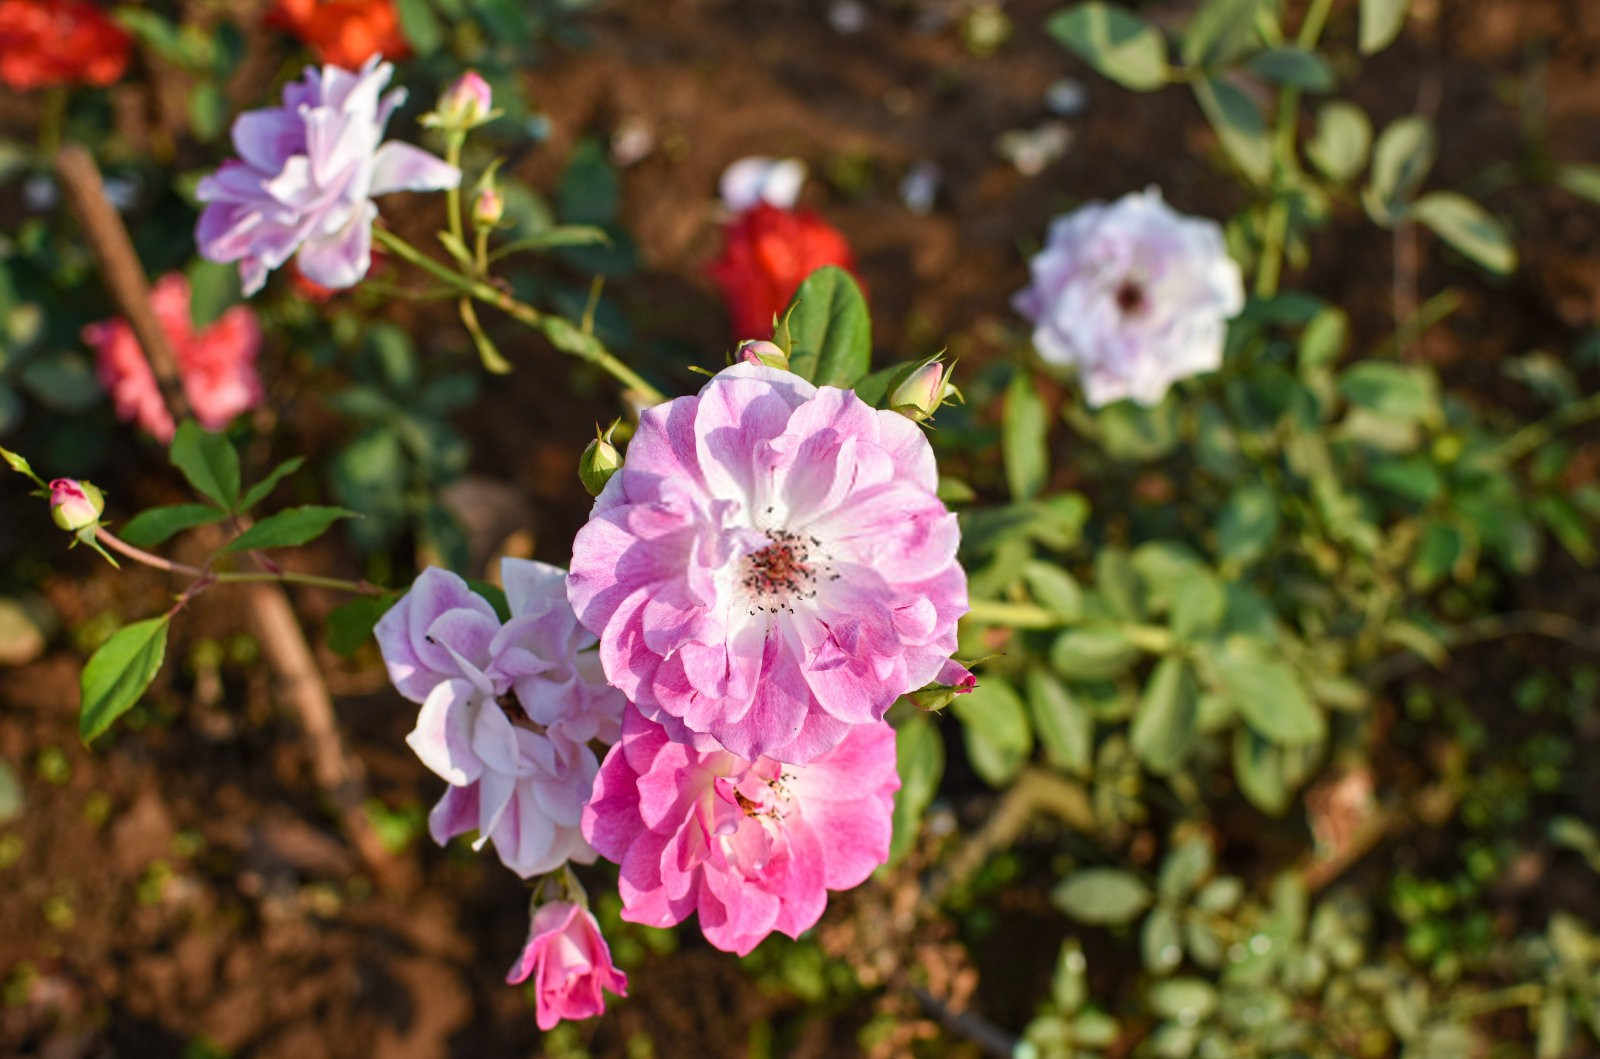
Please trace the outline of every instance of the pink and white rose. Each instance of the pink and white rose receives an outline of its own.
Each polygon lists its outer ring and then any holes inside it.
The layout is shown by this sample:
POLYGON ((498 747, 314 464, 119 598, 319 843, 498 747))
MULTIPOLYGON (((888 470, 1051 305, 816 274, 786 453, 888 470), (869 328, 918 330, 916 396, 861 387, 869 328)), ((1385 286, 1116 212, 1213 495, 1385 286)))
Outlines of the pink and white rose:
POLYGON ((751 761, 725 750, 672 740, 665 729, 631 708, 624 717, 622 738, 607 754, 583 817, 583 834, 601 855, 621 865, 619 887, 625 920, 664 928, 697 913, 702 932, 715 947, 744 956, 774 930, 794 938, 816 923, 826 906, 827 891, 854 888, 888 857, 894 794, 898 787, 894 730, 883 721, 854 726, 833 749, 805 765, 784 764, 766 756, 751 761))
POLYGON ((603 990, 626 997, 627 977, 613 965, 609 949, 591 912, 572 902, 556 901, 543 904, 533 916, 526 945, 506 977, 507 984, 517 985, 532 977, 535 985, 536 1020, 541 1031, 549 1031, 561 1021, 585 1019, 604 1013, 603 990))
POLYGON ((580 621, 599 636, 605 676, 643 713, 681 738, 688 732, 708 737, 742 758, 807 763, 838 745, 853 727, 878 722, 898 697, 935 679, 956 647, 956 621, 967 609, 966 576, 956 560, 958 522, 938 498, 934 455, 921 429, 900 414, 872 409, 849 390, 814 386, 795 375, 759 364, 739 363, 721 371, 698 393, 645 410, 620 470, 610 479, 575 541, 567 592, 580 621))

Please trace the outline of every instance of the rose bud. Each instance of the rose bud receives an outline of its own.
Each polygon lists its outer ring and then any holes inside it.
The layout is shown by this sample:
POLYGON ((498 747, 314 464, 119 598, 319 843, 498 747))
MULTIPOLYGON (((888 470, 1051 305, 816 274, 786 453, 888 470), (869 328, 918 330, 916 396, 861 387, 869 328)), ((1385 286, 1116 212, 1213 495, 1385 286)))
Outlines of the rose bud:
POLYGON ((937 360, 930 360, 912 372, 891 393, 888 402, 891 409, 919 423, 929 418, 951 397, 960 397, 959 391, 948 382, 954 366, 943 364, 937 360))
POLYGON ((53 521, 62 529, 75 532, 94 526, 98 521, 104 509, 104 498, 101 490, 89 483, 59 477, 50 482, 50 500, 53 521))
POLYGON ((496 114, 492 107, 492 92, 488 83, 474 71, 468 71, 441 95, 433 112, 423 117, 422 124, 457 131, 469 130, 490 121, 496 114))
POLYGON ((598 496, 614 473, 622 466, 623 458, 610 441, 611 430, 609 429, 589 443, 580 458, 579 467, 579 476, 582 483, 591 496, 598 496))
POLYGON ((761 340, 745 340, 738 345, 735 352, 735 360, 747 363, 764 365, 782 370, 788 370, 789 362, 788 357, 780 347, 771 341, 761 340))

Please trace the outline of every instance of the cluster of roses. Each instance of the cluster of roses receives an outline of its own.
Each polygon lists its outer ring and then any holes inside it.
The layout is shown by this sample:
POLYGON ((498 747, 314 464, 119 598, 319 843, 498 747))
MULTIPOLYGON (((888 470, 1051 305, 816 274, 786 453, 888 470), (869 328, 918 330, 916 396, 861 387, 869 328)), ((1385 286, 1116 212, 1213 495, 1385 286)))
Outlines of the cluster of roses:
MULTIPOLYGON (((609 479, 573 545, 571 571, 510 559, 500 569, 511 616, 504 624, 458 577, 429 569, 379 624, 377 638, 397 690, 422 706, 409 745, 450 787, 429 818, 436 841, 473 829, 525 878, 600 855, 619 864, 623 919, 655 926, 675 925, 694 913, 712 945, 744 955, 773 930, 796 937, 820 918, 828 891, 854 887, 887 859, 896 776, 895 732, 882 718, 898 697, 935 682, 970 689, 972 676, 950 658, 967 597, 955 519, 938 499, 932 448, 912 420, 867 406, 852 391, 820 387, 761 363, 742 362, 720 372, 700 392, 645 410, 621 468, 609 479), (612 744, 597 768, 590 744, 612 744)), ((540 1026, 597 1013, 602 989, 624 990, 594 919, 568 899, 538 905, 528 943, 509 980, 537 973, 540 1026)))

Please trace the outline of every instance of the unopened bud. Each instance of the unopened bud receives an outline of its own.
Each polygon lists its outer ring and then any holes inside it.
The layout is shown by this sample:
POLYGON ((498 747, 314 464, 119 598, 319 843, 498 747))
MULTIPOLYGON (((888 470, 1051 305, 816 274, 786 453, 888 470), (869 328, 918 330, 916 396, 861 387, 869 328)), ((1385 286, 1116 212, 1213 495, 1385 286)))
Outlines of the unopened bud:
POLYGON ((959 391, 948 381, 954 367, 933 359, 917 368, 900 383, 889 396, 888 404, 891 409, 917 422, 928 419, 951 397, 959 397, 959 391))
POLYGON ((468 71, 440 96, 433 112, 425 116, 423 121, 426 125, 461 131, 469 130, 490 120, 495 116, 492 106, 492 91, 488 83, 476 72, 468 71))
POLYGON ((50 501, 53 520, 61 529, 74 532, 95 526, 104 510, 104 500, 102 492, 90 483, 58 477, 50 482, 50 501))
POLYGON ((581 456, 578 469, 580 480, 590 496, 598 496, 614 473, 622 466, 623 460, 622 456, 609 440, 611 432, 609 429, 590 442, 581 456))
POLYGON ((498 224, 504 213, 504 199, 494 186, 490 185, 481 189, 474 201, 472 212, 473 223, 480 228, 491 228, 498 224))
POLYGON ((976 676, 960 663, 951 659, 946 661, 933 682, 907 694, 907 698, 917 707, 926 711, 936 711, 950 704, 957 695, 970 693, 977 685, 976 676))
POLYGON ((738 346, 735 353, 736 359, 741 362, 768 366, 788 371, 789 358, 780 347, 771 341, 761 340, 747 340, 738 346))

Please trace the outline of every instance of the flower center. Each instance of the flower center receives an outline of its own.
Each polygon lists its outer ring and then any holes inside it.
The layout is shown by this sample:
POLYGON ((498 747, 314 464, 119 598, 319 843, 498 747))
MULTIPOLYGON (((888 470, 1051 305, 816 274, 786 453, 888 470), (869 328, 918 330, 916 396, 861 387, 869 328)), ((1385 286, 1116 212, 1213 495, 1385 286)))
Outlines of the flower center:
POLYGON ((1134 315, 1142 312, 1146 305, 1146 298, 1143 286, 1133 279, 1125 279, 1116 290, 1114 297, 1119 310, 1125 315, 1134 315))
POLYGON ((774 614, 782 610, 793 612, 793 599, 809 600, 817 595, 817 581, 825 579, 837 579, 818 538, 779 529, 765 530, 769 545, 744 557, 741 583, 749 598, 749 613, 753 615, 761 611, 774 614))

